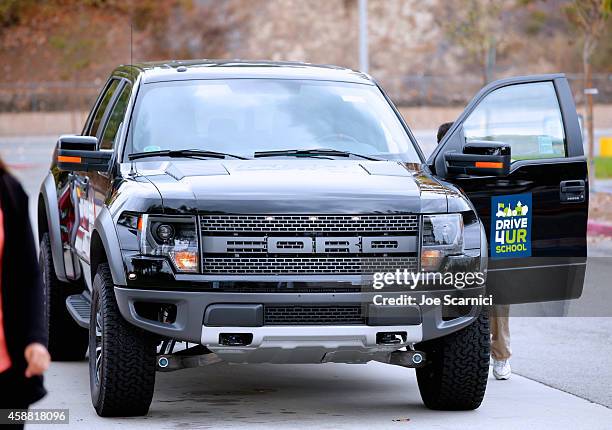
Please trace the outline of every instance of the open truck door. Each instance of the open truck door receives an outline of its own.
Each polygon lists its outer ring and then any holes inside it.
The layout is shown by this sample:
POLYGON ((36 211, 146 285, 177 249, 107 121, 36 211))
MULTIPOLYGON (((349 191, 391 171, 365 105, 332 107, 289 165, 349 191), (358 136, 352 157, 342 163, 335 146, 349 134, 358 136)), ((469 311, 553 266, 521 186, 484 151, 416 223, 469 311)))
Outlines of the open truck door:
POLYGON ((588 178, 580 126, 569 84, 564 75, 540 75, 500 80, 489 84, 478 93, 448 131, 427 162, 438 179, 454 184, 465 192, 473 204, 484 225, 489 245, 487 286, 496 304, 524 303, 578 298, 582 293, 587 258, 588 178))

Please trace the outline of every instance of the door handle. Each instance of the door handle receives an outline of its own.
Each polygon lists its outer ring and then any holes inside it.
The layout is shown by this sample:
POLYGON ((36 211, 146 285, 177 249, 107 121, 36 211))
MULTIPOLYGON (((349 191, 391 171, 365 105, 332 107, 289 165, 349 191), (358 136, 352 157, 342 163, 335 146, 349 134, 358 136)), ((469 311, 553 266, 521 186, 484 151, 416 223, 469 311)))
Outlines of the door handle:
POLYGON ((568 181, 560 181, 560 201, 565 203, 584 202, 585 198, 585 180, 570 180, 568 181))

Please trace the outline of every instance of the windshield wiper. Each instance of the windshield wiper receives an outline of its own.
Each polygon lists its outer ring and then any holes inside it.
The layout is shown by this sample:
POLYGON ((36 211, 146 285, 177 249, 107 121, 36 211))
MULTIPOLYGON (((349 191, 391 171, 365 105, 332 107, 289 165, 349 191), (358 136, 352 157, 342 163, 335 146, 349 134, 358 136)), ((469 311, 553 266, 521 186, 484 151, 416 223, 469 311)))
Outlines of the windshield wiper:
POLYGON ((288 156, 294 156, 298 157, 302 156, 306 157, 323 156, 327 156, 348 157, 353 156, 374 161, 381 161, 380 159, 352 152, 330 149, 320 148, 322 149, 304 149, 284 150, 264 151, 254 152, 254 158, 265 157, 288 156))
POLYGON ((190 149, 186 149, 184 150, 162 150, 146 152, 141 152, 133 153, 128 155, 128 160, 134 160, 142 158, 161 156, 165 156, 173 158, 190 157, 196 158, 198 157, 215 158, 222 159, 227 157, 231 157, 243 160, 247 160, 248 158, 232 154, 214 151, 190 149))

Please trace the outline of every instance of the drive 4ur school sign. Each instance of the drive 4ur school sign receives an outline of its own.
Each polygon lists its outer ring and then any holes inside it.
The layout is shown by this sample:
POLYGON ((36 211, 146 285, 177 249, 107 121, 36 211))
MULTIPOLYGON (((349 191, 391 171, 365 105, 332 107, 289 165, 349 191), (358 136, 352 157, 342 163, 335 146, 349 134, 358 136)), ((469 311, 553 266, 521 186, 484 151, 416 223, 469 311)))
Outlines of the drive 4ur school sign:
POLYGON ((526 257, 531 256, 532 198, 531 193, 492 197, 490 247, 491 258, 507 258, 526 257))

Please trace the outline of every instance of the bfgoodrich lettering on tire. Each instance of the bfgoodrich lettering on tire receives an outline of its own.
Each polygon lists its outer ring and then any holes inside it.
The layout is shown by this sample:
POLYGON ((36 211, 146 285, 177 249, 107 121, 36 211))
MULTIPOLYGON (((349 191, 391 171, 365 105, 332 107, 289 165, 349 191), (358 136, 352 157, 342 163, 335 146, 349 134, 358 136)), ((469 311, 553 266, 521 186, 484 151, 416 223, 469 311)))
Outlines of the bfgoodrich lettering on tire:
POLYGON ((155 368, 156 346, 150 335, 125 321, 121 315, 115 300, 112 278, 107 264, 101 264, 94 279, 93 285, 91 319, 89 330, 89 361, 90 385, 93 404, 99 416, 135 416, 146 415, 152 400, 155 380, 155 368))
POLYGON ((48 328, 48 349, 53 361, 84 360, 88 344, 87 330, 76 323, 70 315, 66 307, 66 298, 70 295, 82 292, 81 286, 59 281, 55 273, 51 252, 49 235, 45 232, 40 243, 40 250, 39 263, 45 290, 45 309, 48 328))
POLYGON ((483 400, 488 379, 490 346, 490 332, 488 314, 483 310, 477 320, 467 327, 461 330, 441 338, 420 343, 416 348, 426 352, 429 363, 424 367, 416 370, 418 384, 422 399, 428 408, 438 410, 472 410, 478 408, 483 400))

